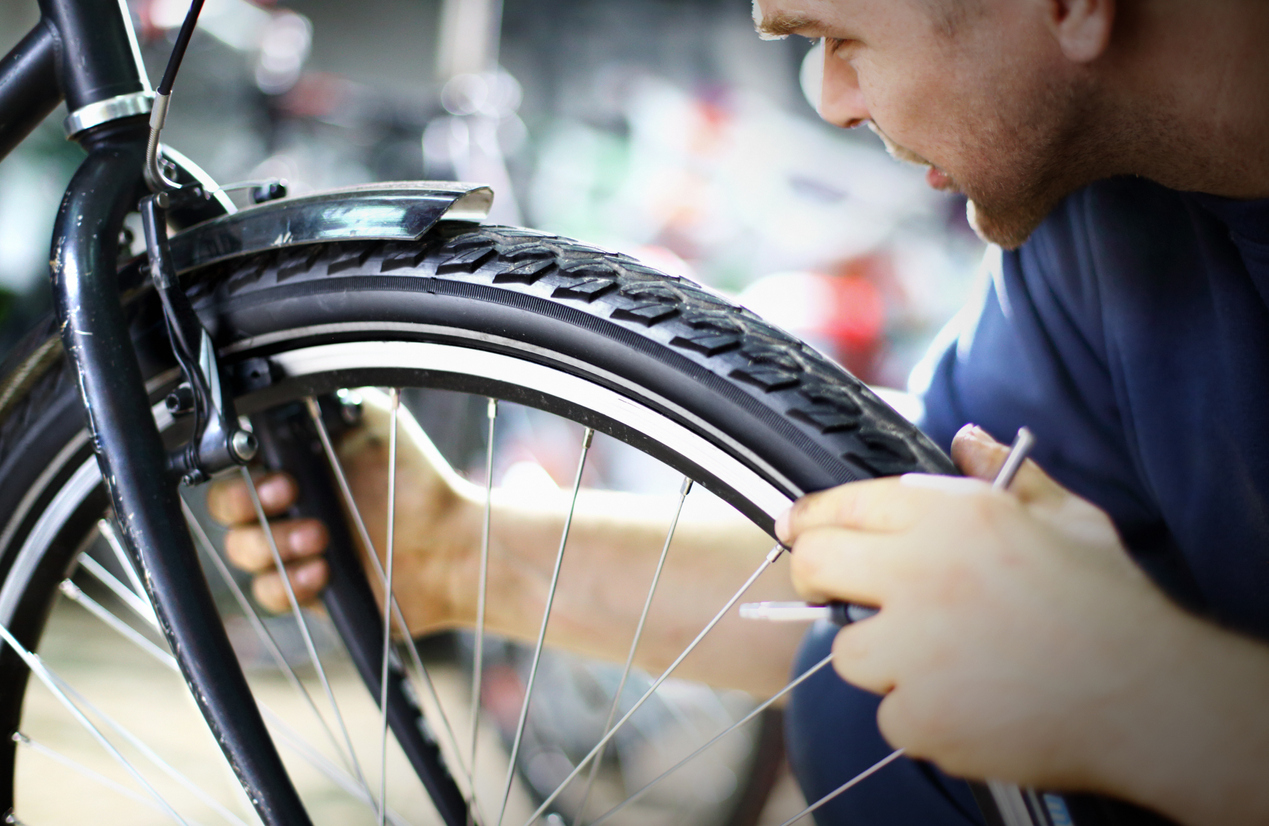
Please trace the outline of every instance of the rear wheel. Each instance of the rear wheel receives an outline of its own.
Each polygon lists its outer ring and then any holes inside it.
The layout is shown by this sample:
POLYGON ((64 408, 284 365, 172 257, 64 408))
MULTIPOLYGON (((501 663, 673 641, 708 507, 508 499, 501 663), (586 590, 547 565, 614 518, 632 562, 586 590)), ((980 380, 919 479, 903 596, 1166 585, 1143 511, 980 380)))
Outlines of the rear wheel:
MULTIPOLYGON (((695 284, 655 273, 632 260, 525 230, 450 225, 416 244, 366 243, 315 245, 237 258, 183 274, 196 306, 214 333, 243 414, 300 410, 352 388, 406 388, 402 417, 418 418, 452 464, 480 485, 507 469, 489 449, 515 440, 526 454, 560 451, 578 465, 562 496, 603 465, 611 478, 636 475, 641 486, 667 485, 668 502, 717 498, 767 532, 777 513, 799 494, 845 481, 913 470, 952 472, 948 459, 855 379, 797 341, 695 284), (567 448, 541 439, 546 432, 574 440, 567 448)), ((71 819, 75 795, 40 773, 54 766, 74 777, 98 820, 104 794, 130 819, 255 820, 225 771, 200 769, 188 746, 203 733, 165 720, 154 687, 182 688, 162 639, 153 633, 138 580, 111 543, 107 501, 82 423, 73 381, 52 339, 36 336, 0 389, 0 622, 23 648, 46 656, 52 671, 37 681, 12 645, 0 653, 0 722, 10 736, 0 767, 1 802, 19 820, 71 819), (158 719, 164 744, 153 748, 133 740, 134 730, 158 719), (99 656, 96 640, 118 637, 124 647, 99 656), (82 680, 101 690, 96 700, 76 685, 82 680), (16 790, 14 780, 41 778, 16 790)), ((658 678, 497 643, 474 631, 459 636, 442 655, 435 645, 397 650, 463 793, 471 787, 469 724, 476 715, 478 751, 500 765, 474 771, 483 822, 523 822, 538 809, 572 823, 590 823, 757 708, 754 700, 668 682, 644 699, 658 678), (490 703, 477 716, 463 701, 473 678, 460 664, 480 663, 477 693, 490 703), (600 750, 595 745, 616 720, 627 719, 600 750)), ((194 535, 208 531, 206 569, 226 605, 225 620, 314 819, 373 818, 380 794, 379 713, 347 662, 315 660, 338 647, 320 617, 260 618, 217 553, 215 530, 195 521, 194 535), (272 709, 285 696, 294 713, 272 709)), ((773 775, 771 718, 757 713, 754 725, 721 738, 707 755, 604 822, 752 823, 773 775)), ((177 382, 153 295, 142 288, 130 301, 134 332, 162 430, 174 441, 182 429, 160 403, 177 382)), ((436 818, 402 754, 386 762, 391 783, 386 810, 395 823, 436 818)), ((186 490, 192 517, 197 521, 202 496, 186 490)))

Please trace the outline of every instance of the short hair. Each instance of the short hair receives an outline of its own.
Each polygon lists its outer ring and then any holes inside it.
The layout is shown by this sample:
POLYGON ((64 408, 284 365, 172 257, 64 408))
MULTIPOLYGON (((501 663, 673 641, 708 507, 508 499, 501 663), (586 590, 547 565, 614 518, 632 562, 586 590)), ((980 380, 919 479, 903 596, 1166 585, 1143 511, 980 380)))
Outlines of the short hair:
MULTIPOLYGON (((964 23, 982 12, 982 0, 913 0, 924 7, 930 16, 935 28, 949 37, 955 34, 964 23)), ((757 0, 753 0, 752 12, 755 25, 761 37, 765 40, 783 40, 790 34, 797 31, 807 24, 807 19, 797 14, 779 13, 772 19, 765 19, 757 0)))

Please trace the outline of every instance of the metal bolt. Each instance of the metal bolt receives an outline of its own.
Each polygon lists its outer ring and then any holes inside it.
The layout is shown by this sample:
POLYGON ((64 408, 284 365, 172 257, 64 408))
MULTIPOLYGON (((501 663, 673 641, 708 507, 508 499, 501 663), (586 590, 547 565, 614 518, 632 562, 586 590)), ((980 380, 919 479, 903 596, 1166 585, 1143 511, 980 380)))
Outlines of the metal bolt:
POLYGON ((185 415, 194 411, 195 402, 193 392, 189 385, 181 385, 166 397, 166 406, 173 415, 185 415))
POLYGON ((249 431, 240 429, 235 431, 230 440, 230 447, 236 458, 240 461, 245 463, 254 459, 258 451, 258 443, 256 437, 249 431))

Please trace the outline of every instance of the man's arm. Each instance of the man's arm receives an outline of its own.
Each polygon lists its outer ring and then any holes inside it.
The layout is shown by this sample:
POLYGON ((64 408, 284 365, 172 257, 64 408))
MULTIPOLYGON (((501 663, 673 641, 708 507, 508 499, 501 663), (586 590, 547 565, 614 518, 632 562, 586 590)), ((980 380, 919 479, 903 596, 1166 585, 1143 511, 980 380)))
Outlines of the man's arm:
MULTIPOLYGON (((583 489, 574 516, 547 638, 550 645, 616 662, 624 663, 678 499, 583 489)), ((475 624, 485 492, 456 476, 418 427, 403 420, 398 460, 395 592, 413 634, 475 624)), ((763 561, 775 542, 736 513, 692 504, 698 497, 688 497, 636 658, 640 667, 660 674, 763 561)), ((491 525, 487 623, 491 632, 530 643, 536 640, 568 506, 568 493, 554 491, 530 501, 495 489, 491 525)), ((785 685, 803 627, 741 621, 733 610, 675 675, 768 697, 785 685)), ((388 417, 384 409, 366 404, 363 427, 340 444, 341 459, 374 545, 382 557, 385 542, 388 417)), ((238 566, 257 573, 254 589, 258 601, 275 612, 287 609, 284 591, 244 486, 237 482, 216 484, 209 493, 209 509, 218 520, 236 527, 226 537, 226 551, 238 566)), ((272 526, 300 601, 316 599, 328 575, 321 555, 328 537, 317 520, 275 521, 272 526)), ((295 501, 296 486, 280 474, 261 482, 259 492, 269 514, 281 514, 295 501)), ((784 563, 758 580, 749 595, 758 601, 794 598, 784 563)))
POLYGON ((842 630, 834 644, 835 666, 845 679, 885 696, 878 715, 883 732, 892 743, 963 776, 997 778, 1040 787, 1097 791, 1129 799, 1191 824, 1261 824, 1269 821, 1269 647, 1225 631, 1181 611, 1155 588, 1127 556, 1108 517, 1064 490, 1029 462, 1007 494, 986 485, 1007 451, 980 431, 966 428, 953 445, 958 464, 978 480, 913 476, 850 485, 801 500, 777 529, 792 544, 795 583, 805 598, 849 600, 882 607, 879 615, 842 630))

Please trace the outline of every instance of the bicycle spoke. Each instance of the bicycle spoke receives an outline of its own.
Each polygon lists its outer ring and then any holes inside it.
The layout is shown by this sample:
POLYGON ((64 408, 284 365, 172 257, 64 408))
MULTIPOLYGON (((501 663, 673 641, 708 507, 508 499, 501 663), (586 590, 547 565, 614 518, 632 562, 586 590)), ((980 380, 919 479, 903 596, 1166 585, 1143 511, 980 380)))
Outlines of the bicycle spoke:
POLYGON ((157 768, 193 795, 200 801, 215 811, 232 824, 247 826, 245 822, 227 809, 191 780, 165 760, 141 739, 85 698, 82 694, 56 675, 53 675, 63 690, 83 708, 90 712, 109 728, 135 748, 157 768))
POLYGON ((138 594, 121 582, 95 559, 85 553, 79 556, 79 566, 118 597, 123 604, 155 630, 160 628, 157 617, 144 591, 138 594))
MULTIPOLYGON (((684 477, 676 509, 667 534, 628 654, 602 733, 606 735, 613 723, 620 704, 620 700, 632 667, 635 656, 643 634, 647 619, 682 513, 687 498, 694 484, 690 478, 684 477)), ((575 816, 573 826, 580 826, 604 755, 602 747, 592 762, 581 803, 575 816)))
POLYGON ((60 583, 60 590, 65 596, 87 610, 105 624, 147 652, 160 657, 171 657, 170 653, 164 651, 153 642, 85 594, 81 589, 68 579, 60 583))
MULTIPOLYGON (((359 784, 352 776, 342 771, 324 757, 310 747, 305 740, 265 703, 260 701, 259 705, 264 716, 277 731, 277 736, 287 745, 294 750, 313 767, 353 797, 374 807, 373 798, 364 783, 359 784)), ((178 677, 182 676, 179 665, 174 656, 152 645, 139 647, 178 677)), ((127 639, 139 645, 138 638, 130 635, 127 639)), ((336 748, 336 752, 343 756, 342 750, 336 748)))
MULTIPOLYGON (((314 768, 350 795, 374 808, 374 800, 364 783, 359 783, 352 776, 341 770, 309 745, 305 740, 265 703, 259 702, 262 714, 277 731, 276 736, 314 768)), ((142 645, 144 638, 137 635, 125 635, 128 639, 177 676, 181 676, 180 667, 174 656, 151 645, 142 645)), ((400 816, 389 809, 387 814, 396 826, 409 826, 400 816)), ((343 752, 337 747, 335 751, 344 757, 343 752)))
MULTIPOLYGON (((353 766, 354 772, 361 784, 369 789, 345 723, 336 701, 328 677, 319 657, 308 624, 300 608, 275 539, 271 530, 253 478, 246 467, 239 469, 245 482, 257 517, 285 591, 292 612, 302 636, 310 661, 317 673, 336 720, 353 766)), ((374 805, 373 794, 371 804, 377 815, 379 808, 374 805)))
POLYGON ((0 636, 26 664, 30 670, 93 738, 150 794, 163 811, 179 824, 190 826, 153 787, 135 767, 84 714, 59 686, 60 679, 54 677, 41 658, 21 645, 5 626, 0 625, 0 636))
MULTIPOLYGON (((588 426, 583 435, 582 448, 572 492, 570 507, 567 513, 548 593, 539 635, 534 652, 524 699, 510 756, 502 800, 496 826, 502 826, 515 774, 516 763, 524 732, 553 603, 560 577, 565 550, 571 528, 586 462, 594 437, 594 430, 588 426)), ((536 819, 536 814, 530 821, 536 819)))
POLYGON ((475 773, 483 678, 483 665, 486 622, 488 573, 491 530, 495 440, 495 428, 498 411, 497 399, 489 398, 487 408, 488 430, 487 434, 485 495, 480 558, 476 627, 474 645, 473 680, 471 699, 470 754, 472 801, 475 802, 475 773))
MULTIPOLYGON (((305 402, 316 429, 329 465, 335 477, 345 509, 352 521, 371 563, 381 583, 386 582, 385 573, 362 516, 353 496, 346 475, 335 451, 316 399, 307 396, 305 402)), ((393 617, 399 631, 409 643, 406 647, 412 663, 441 718, 442 725, 454 749, 453 755, 470 782, 472 778, 471 769, 463 764, 459 743, 428 671, 424 666, 412 638, 397 600, 393 597, 391 601, 393 617)))
POLYGON ((734 723, 695 750, 690 754, 646 784, 592 823, 591 826, 600 826, 626 807, 634 802, 653 787, 705 752, 715 744, 757 717, 790 692, 831 663, 832 655, 829 655, 796 678, 766 701, 756 707, 742 719, 734 723))
POLYGON ((118 534, 114 524, 109 518, 104 518, 98 521, 99 532, 107 541, 125 574, 137 594, 147 594, 139 575, 118 534))
POLYGON ((696 648, 731 609, 747 592, 762 574, 772 566, 786 550, 784 546, 778 544, 768 553, 763 562, 697 636, 662 674, 653 683, 633 706, 572 770, 523 825, 530 826, 534 823, 598 753, 633 716, 696 648))
MULTIPOLYGON (((166 810, 150 798, 137 792, 59 752, 39 742, 20 732, 15 732, 12 736, 13 742, 38 754, 54 761, 111 790, 140 804, 161 812, 166 810)), ((6 823, 20 823, 16 819, 6 820, 6 823)))
MULTIPOLYGON (((266 705, 261 703, 262 713, 267 722, 276 728, 275 737, 335 785, 355 799, 368 805, 373 805, 373 801, 366 789, 357 783, 355 779, 321 754, 313 749, 309 743, 291 728, 274 712, 266 705)), ((390 807, 385 806, 387 817, 395 826, 409 826, 408 822, 390 807)))
POLYGON ((797 815, 784 822, 781 826, 789 826, 817 810, 846 791, 879 771, 905 754, 905 749, 898 749, 885 758, 851 779, 836 789, 809 806, 797 815))
POLYGON ((259 641, 264 647, 279 670, 311 711, 328 737, 335 753, 339 755, 346 768, 352 771, 352 762, 325 718, 320 712, 312 696, 283 654, 255 608, 242 590, 187 503, 182 498, 181 503, 184 516, 197 542, 211 561, 219 576, 229 590, 259 641))
MULTIPOLYGON (((394 597, 393 583, 394 575, 395 526, 398 436, 398 422, 400 407, 400 389, 395 387, 390 389, 391 411, 390 419, 386 550, 384 592, 384 610, 380 702, 382 720, 381 731, 381 775, 380 800, 386 804, 386 781, 387 769, 386 762, 388 719, 388 685, 392 621, 391 603, 394 597)), ((379 826, 384 826, 384 807, 380 807, 379 826)))

